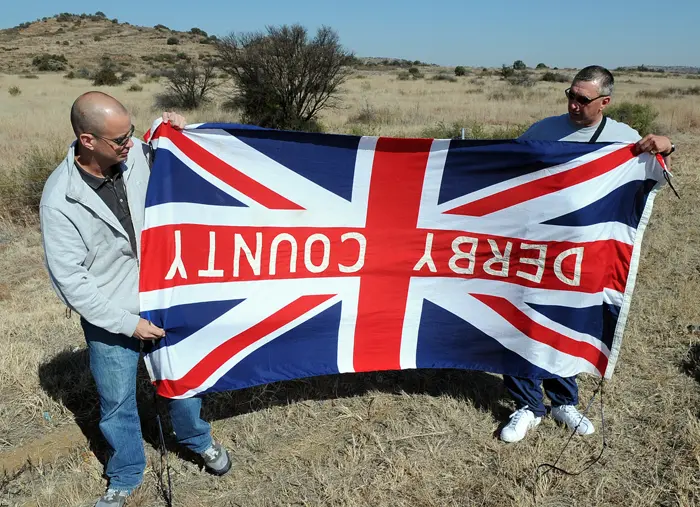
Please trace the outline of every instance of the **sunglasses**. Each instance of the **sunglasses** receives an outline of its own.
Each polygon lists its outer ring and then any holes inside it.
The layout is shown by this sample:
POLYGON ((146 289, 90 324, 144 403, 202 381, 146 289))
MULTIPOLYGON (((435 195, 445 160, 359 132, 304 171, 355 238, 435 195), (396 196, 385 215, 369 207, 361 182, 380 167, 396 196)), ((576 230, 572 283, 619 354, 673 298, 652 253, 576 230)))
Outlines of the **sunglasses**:
POLYGON ((128 133, 115 139, 103 137, 93 133, 89 133, 93 136, 115 144, 118 148, 122 148, 126 146, 133 135, 136 127, 132 124, 130 129, 128 133))
POLYGON ((564 92, 569 101, 574 101, 584 106, 585 106, 598 99, 603 97, 607 97, 610 95, 600 95, 594 98, 589 98, 585 96, 577 94, 571 91, 571 88, 567 88, 564 92))

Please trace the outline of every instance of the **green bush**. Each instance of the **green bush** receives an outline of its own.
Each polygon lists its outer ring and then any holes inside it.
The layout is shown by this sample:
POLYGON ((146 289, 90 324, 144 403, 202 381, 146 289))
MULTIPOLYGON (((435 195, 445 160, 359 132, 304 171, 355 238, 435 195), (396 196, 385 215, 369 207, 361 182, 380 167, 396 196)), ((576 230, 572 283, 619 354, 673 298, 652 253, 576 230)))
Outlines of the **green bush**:
POLYGON ((525 71, 518 71, 513 74, 507 78, 508 83, 515 86, 526 87, 530 87, 535 84, 535 80, 531 74, 525 71))
POLYGON ((503 127, 498 127, 492 130, 489 135, 484 138, 491 139, 516 139, 525 132, 528 128, 528 124, 517 124, 515 125, 510 125, 503 127))
POLYGON ((8 92, 12 97, 17 96, 21 94, 21 90, 19 87, 15 86, 12 86, 8 88, 8 92))
POLYGON ((64 78, 69 79, 75 79, 76 77, 75 72, 73 71, 71 71, 64 75, 64 78))
POLYGON ((513 64, 513 69, 516 70, 524 70, 528 67, 527 66, 522 60, 516 60, 513 64))
POLYGON ((143 90, 143 88, 141 85, 137 84, 133 84, 127 88, 127 91, 134 92, 138 92, 143 90))
POLYGON ((153 61, 165 63, 174 64, 176 63, 176 59, 175 55, 167 53, 161 53, 159 54, 153 55, 153 61))
POLYGON ((409 74, 415 79, 419 79, 424 77, 424 76, 417 67, 410 67, 408 70, 409 74))
POLYGON ((536 69, 546 69, 549 67, 546 64, 542 63, 538 63, 536 67, 536 69))
POLYGON ((40 71, 62 71, 66 69, 68 63, 64 55, 60 55, 44 53, 44 54, 35 56, 32 61, 32 65, 40 71))
POLYGON ((93 77, 93 86, 113 86, 121 84, 121 80, 116 74, 113 66, 109 63, 104 62, 93 77))
POLYGON ((431 79, 434 81, 444 81, 455 82, 457 81, 456 77, 450 75, 445 73, 441 73, 434 75, 431 79))
POLYGON ((208 36, 207 32, 196 27, 195 27, 190 30, 191 35, 192 34, 195 35, 199 35, 204 37, 208 37, 208 36))
POLYGON ((550 71, 549 71, 542 75, 541 80, 547 82, 559 82, 561 83, 570 81, 568 77, 562 74, 550 71))
POLYGON ((644 98, 668 98, 672 97, 695 96, 700 95, 700 86, 696 86, 685 88, 675 87, 669 87, 658 90, 642 90, 637 93, 637 96, 644 98))
POLYGON ((433 126, 425 128, 421 133, 421 136, 427 138, 444 139, 459 138, 462 126, 458 121, 450 125, 442 121, 440 121, 433 126))
POLYGON ((657 130, 656 120, 658 113, 650 104, 635 104, 628 102, 623 102, 605 109, 605 114, 609 117, 617 121, 625 123, 636 130, 643 137, 657 130))
POLYGON ((178 45, 179 43, 179 39, 176 37, 169 37, 166 42, 167 45, 178 45))
POLYGON ((164 30, 168 31, 170 30, 167 26, 160 24, 158 24, 153 27, 157 30, 164 30))
POLYGON ((511 125, 489 129, 481 123, 471 121, 459 122, 455 122, 449 125, 442 121, 431 127, 424 129, 421 134, 422 137, 441 139, 461 139, 462 128, 464 128, 465 139, 476 140, 489 140, 514 139, 518 137, 526 130, 528 126, 524 124, 511 125))
POLYGON ((515 74, 515 70, 511 67, 509 67, 504 64, 503 64, 500 70, 500 74, 502 79, 506 79, 510 77, 515 74))
POLYGON ((125 70, 127 71, 122 71, 120 75, 120 81, 123 83, 127 81, 136 77, 136 75, 133 71, 125 70))
POLYGON ((456 76, 465 76, 467 73, 467 71, 465 67, 461 66, 456 66, 454 70, 455 77, 456 76))

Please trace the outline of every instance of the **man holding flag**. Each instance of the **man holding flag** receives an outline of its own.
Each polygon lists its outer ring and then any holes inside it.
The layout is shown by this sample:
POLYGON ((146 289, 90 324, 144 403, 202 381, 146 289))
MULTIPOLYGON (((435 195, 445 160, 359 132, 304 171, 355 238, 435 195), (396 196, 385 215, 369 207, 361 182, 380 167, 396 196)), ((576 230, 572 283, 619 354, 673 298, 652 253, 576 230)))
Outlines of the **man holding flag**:
MULTIPOLYGON (((136 401, 136 374, 142 344, 162 338, 166 332, 139 316, 139 294, 138 289, 141 233, 150 167, 150 148, 132 137, 134 130, 128 110, 115 99, 101 92, 89 92, 80 96, 73 104, 70 117, 76 140, 70 147, 66 158, 53 172, 45 184, 40 206, 41 228, 46 264, 54 290, 64 303, 79 314, 89 350, 90 366, 100 398, 100 429, 111 451, 106 466, 109 488, 96 507, 123 507, 128 495, 141 483, 146 462, 136 401)), ((200 418, 201 398, 169 400, 171 422, 179 443, 202 456, 207 469, 215 475, 224 475, 231 465, 226 449, 212 440, 209 424, 200 418)), ((163 119, 179 130, 186 124, 183 117, 173 113, 163 113, 163 119)))
MULTIPOLYGON (((608 70, 599 66, 588 66, 577 73, 570 87, 565 91, 568 101, 568 114, 549 117, 534 124, 521 136, 521 140, 588 142, 612 142, 635 143, 635 151, 640 154, 646 152, 667 157, 676 149, 668 137, 650 134, 642 138, 637 131, 625 124, 604 116, 604 110, 610 104, 614 85, 614 78, 608 70)), ((590 420, 577 410, 578 392, 576 377, 543 379, 510 376, 504 375, 505 388, 516 403, 517 408, 501 431, 500 438, 506 442, 517 442, 524 438, 528 430, 537 426, 546 412, 543 400, 542 386, 552 403, 551 416, 581 435, 593 434, 594 427, 590 420)))

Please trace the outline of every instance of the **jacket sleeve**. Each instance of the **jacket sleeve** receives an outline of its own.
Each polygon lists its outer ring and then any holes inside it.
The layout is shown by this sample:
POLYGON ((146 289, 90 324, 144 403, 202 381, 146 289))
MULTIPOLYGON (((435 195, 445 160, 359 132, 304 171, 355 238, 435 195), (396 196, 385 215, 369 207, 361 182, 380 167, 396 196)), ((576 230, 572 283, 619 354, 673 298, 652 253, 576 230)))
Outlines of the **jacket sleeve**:
POLYGON ((93 275, 82 265, 88 253, 87 248, 74 224, 62 212, 42 204, 40 211, 41 231, 46 265, 53 288, 61 300, 70 308, 92 324, 113 333, 133 336, 140 317, 122 309, 116 308, 99 290, 93 275))

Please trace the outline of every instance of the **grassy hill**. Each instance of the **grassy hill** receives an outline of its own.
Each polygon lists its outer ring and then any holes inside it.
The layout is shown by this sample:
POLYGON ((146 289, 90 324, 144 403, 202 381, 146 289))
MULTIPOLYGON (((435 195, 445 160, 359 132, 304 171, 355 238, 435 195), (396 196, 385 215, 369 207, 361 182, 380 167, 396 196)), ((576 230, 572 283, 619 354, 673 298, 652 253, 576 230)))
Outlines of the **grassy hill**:
POLYGON ((196 28, 188 32, 174 31, 160 24, 152 28, 131 25, 115 19, 110 20, 101 15, 84 15, 60 14, 52 17, 22 24, 13 28, 0 30, 0 72, 11 73, 41 72, 42 70, 65 71, 85 69, 91 71, 99 67, 101 60, 107 57, 119 67, 138 73, 160 68, 172 67, 174 63, 190 60, 208 60, 215 54, 213 43, 215 38, 196 28), (57 55, 51 60, 56 64, 41 67, 42 55, 57 55))

